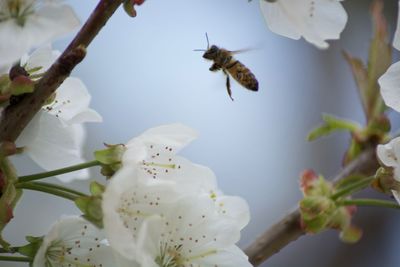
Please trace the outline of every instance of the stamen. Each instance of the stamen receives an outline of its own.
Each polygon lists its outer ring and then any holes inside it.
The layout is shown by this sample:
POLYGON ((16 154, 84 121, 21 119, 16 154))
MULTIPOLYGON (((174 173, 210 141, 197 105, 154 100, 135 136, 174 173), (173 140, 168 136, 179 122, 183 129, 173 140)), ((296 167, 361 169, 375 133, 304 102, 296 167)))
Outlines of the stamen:
POLYGON ((176 168, 176 164, 162 164, 153 162, 149 163, 151 162, 144 162, 146 163, 142 163, 146 166, 152 166, 164 168, 169 168, 174 169, 176 168))

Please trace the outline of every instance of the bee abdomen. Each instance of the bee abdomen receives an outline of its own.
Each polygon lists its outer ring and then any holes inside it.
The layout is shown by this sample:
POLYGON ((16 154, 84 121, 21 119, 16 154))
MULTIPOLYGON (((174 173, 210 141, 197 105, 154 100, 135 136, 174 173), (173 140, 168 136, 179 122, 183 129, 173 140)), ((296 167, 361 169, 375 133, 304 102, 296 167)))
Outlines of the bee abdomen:
POLYGON ((226 68, 233 78, 243 86, 248 89, 254 91, 258 91, 258 82, 254 74, 243 64, 239 61, 235 60, 237 61, 230 63, 226 68))

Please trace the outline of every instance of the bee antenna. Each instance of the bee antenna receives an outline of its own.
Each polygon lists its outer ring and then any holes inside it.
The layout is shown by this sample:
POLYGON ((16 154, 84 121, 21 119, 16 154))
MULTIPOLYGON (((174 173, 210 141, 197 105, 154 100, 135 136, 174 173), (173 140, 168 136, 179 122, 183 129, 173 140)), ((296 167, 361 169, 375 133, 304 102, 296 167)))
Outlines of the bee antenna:
POLYGON ((207 51, 204 49, 195 49, 192 51, 207 51))
POLYGON ((209 40, 207 32, 204 34, 206 35, 207 45, 207 49, 209 49, 209 40))

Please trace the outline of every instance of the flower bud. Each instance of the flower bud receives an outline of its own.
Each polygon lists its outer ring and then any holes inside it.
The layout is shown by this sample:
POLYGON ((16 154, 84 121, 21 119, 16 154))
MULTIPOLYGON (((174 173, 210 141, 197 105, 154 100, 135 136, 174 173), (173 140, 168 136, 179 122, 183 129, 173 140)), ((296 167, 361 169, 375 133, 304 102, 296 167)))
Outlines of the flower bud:
POLYGON ((314 196, 310 197, 306 197, 300 201, 300 210, 302 218, 302 224, 305 231, 313 233, 317 233, 327 228, 330 221, 331 215, 335 212, 336 208, 335 203, 330 198, 325 197, 321 197, 314 196))
POLYGON ((12 80, 12 81, 10 85, 10 93, 14 96, 18 96, 27 93, 32 93, 34 90, 34 83, 30 78, 26 76, 21 75, 16 77, 12 80))
POLYGON ((21 66, 19 65, 15 65, 10 69, 9 73, 9 77, 11 81, 12 81, 19 76, 29 77, 29 73, 21 66))
POLYGON ((95 151, 94 154, 95 159, 98 161, 102 164, 101 173, 108 178, 109 177, 110 177, 121 167, 121 163, 122 157, 126 150, 126 148, 123 144, 111 145, 105 144, 107 148, 102 150, 95 151))
POLYGON ((101 205, 101 201, 102 203, 101 197, 97 196, 84 196, 77 198, 75 201, 75 205, 80 209, 83 214, 83 217, 87 220, 91 222, 100 228, 104 227, 103 226, 102 222, 103 218, 103 215, 101 205))
POLYGON ((135 9, 134 7, 135 1, 133 0, 125 0, 123 4, 123 7, 126 13, 131 17, 136 17, 137 14, 135 9))
POLYGON ((333 187, 331 183, 327 181, 321 176, 317 176, 317 175, 314 171, 310 170, 305 170, 301 175, 300 182, 300 186, 302 190, 304 196, 330 196, 332 192, 333 187))
POLYGON ((392 190, 394 190, 400 192, 400 182, 395 179, 394 176, 394 172, 393 168, 384 167, 380 167, 382 168, 379 168, 375 175, 376 179, 374 180, 371 187, 378 191, 384 193, 388 195, 392 195, 392 190))

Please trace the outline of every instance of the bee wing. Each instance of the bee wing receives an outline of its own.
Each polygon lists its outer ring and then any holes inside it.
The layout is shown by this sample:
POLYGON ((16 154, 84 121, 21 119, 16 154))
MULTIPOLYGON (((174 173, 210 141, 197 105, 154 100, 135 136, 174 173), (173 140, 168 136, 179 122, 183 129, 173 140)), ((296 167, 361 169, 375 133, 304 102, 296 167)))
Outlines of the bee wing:
POLYGON ((261 49, 261 47, 248 47, 246 48, 245 48, 237 50, 229 51, 229 52, 233 54, 237 54, 246 52, 253 51, 261 49))

